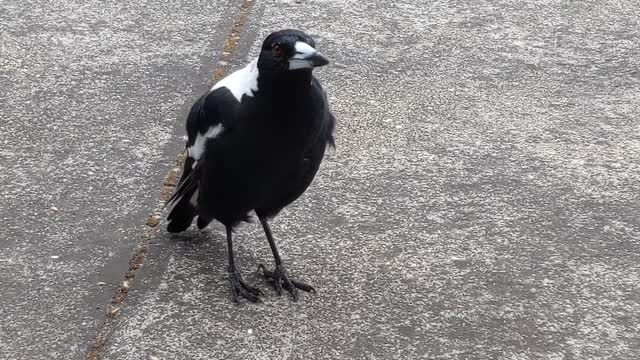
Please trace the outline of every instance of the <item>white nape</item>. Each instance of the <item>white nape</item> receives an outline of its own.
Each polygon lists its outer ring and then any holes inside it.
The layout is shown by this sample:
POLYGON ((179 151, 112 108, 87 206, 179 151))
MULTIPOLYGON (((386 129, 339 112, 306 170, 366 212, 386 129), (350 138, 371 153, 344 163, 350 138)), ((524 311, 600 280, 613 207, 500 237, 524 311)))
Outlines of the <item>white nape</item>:
POLYGON ((239 102, 241 101, 243 95, 254 97, 253 92, 258 91, 258 81, 259 71, 257 65, 258 58, 256 58, 245 67, 236 71, 228 76, 224 78, 214 85, 211 89, 211 92, 219 88, 224 87, 228 89, 239 102))

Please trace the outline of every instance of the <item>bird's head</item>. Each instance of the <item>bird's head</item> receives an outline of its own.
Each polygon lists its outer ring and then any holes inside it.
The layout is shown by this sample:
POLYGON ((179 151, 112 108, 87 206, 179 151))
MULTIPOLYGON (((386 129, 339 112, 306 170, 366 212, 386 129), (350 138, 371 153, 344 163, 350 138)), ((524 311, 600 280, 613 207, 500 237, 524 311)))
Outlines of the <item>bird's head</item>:
POLYGON ((258 62, 258 66, 260 70, 267 70, 281 72, 301 70, 311 70, 316 67, 327 65, 329 61, 327 58, 315 49, 315 41, 308 35, 301 31, 297 30, 288 29, 271 33, 265 40, 262 47, 258 62))

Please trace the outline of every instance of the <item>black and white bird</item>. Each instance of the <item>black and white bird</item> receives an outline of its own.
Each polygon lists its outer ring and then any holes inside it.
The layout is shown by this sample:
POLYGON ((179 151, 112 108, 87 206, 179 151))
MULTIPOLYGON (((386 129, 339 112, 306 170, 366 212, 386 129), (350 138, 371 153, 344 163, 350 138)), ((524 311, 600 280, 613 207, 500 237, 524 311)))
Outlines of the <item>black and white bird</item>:
POLYGON ((228 247, 228 269, 233 298, 237 302, 241 296, 255 303, 262 292, 244 282, 234 262, 232 235, 235 227, 241 222, 249 220, 251 211, 255 211, 264 230, 275 260, 275 269, 271 271, 262 266, 263 273, 272 282, 279 295, 284 287, 296 301, 299 290, 314 291, 313 286, 291 279, 279 255, 268 221, 303 194, 314 178, 324 155, 326 147, 334 144, 333 135, 335 120, 329 108, 326 93, 312 73, 312 69, 328 64, 329 60, 315 49, 315 41, 304 32, 289 29, 272 33, 264 41, 258 58, 220 81, 194 104, 187 119, 187 155, 183 172, 174 193, 166 205, 170 208, 167 230, 171 232, 182 232, 189 227, 197 215, 197 227, 202 229, 215 219, 226 227, 228 247))

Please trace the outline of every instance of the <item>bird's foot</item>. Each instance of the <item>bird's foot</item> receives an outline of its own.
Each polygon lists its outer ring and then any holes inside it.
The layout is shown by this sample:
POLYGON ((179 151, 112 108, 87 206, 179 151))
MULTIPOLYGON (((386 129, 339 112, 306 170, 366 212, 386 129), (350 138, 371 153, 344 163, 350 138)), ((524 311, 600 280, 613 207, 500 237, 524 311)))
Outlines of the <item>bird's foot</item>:
POLYGON ((238 271, 229 271, 229 279, 231 286, 232 293, 234 302, 239 303, 239 297, 242 297, 252 302, 261 302, 259 295, 264 295, 260 290, 245 283, 242 278, 238 271))
POLYGON ((289 278, 288 272, 283 265, 277 265, 273 271, 267 270, 264 265, 260 264, 258 267, 263 270, 263 275, 272 283, 278 295, 282 294, 284 288, 291 294, 293 301, 297 301, 299 298, 299 294, 298 289, 308 292, 316 293, 316 290, 312 286, 289 278))

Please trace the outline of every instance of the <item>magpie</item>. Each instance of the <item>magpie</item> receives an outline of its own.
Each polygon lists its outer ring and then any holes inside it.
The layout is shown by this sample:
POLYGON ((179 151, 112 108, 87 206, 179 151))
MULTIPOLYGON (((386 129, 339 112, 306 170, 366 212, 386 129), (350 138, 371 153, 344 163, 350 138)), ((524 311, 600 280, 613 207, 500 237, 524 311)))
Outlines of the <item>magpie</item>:
POLYGON ((275 268, 268 271, 264 265, 258 265, 263 274, 273 285, 279 296, 286 289, 295 302, 299 299, 299 291, 316 292, 312 286, 291 278, 281 259, 268 222, 305 192, 317 173, 327 146, 335 146, 333 134, 336 120, 329 107, 326 93, 312 73, 312 69, 329 64, 329 60, 315 49, 315 40, 300 30, 287 29, 271 33, 263 42, 259 56, 245 67, 229 75, 217 83, 192 106, 186 122, 187 141, 184 168, 175 190, 166 205, 169 209, 167 231, 172 233, 185 231, 197 216, 197 228, 202 229, 215 220, 225 225, 228 250, 228 272, 234 302, 244 298, 255 303, 263 293, 243 280, 234 260, 232 235, 239 224, 250 220, 250 212, 255 212, 262 226, 275 260, 275 268))

